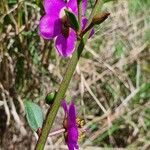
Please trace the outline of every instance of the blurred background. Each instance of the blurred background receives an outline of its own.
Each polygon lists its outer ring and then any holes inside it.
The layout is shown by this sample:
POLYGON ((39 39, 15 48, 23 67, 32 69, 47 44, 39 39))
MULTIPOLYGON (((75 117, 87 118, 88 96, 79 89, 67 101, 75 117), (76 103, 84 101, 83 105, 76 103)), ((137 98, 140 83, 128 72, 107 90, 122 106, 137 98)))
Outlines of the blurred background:
MULTIPOLYGON (((113 1, 105 0, 100 9, 111 13, 108 19, 103 23, 95 28, 95 34, 88 42, 83 53, 66 95, 67 101, 74 100, 78 110, 78 116, 85 120, 85 126, 86 131, 85 136, 80 142, 81 149, 89 150, 118 149, 135 149, 146 150, 150 149, 150 57, 150 0, 117 0, 113 1)), ((0 3, 0 149, 5 150, 33 150, 36 143, 35 135, 28 125, 25 117, 24 104, 24 100, 30 100, 40 105, 45 113, 49 107, 44 100, 48 92, 53 92, 57 90, 62 79, 69 59, 63 59, 55 52, 53 41, 44 41, 38 34, 38 26, 40 18, 44 13, 42 1, 38 0, 1 0, 0 3)), ((63 134, 49 138, 44 150, 64 150, 68 148, 65 144, 63 134)), ((61 127, 63 119, 63 110, 60 108, 54 125, 53 130, 61 127)), ((88 17, 95 0, 89 0, 89 4, 87 12, 88 17)))

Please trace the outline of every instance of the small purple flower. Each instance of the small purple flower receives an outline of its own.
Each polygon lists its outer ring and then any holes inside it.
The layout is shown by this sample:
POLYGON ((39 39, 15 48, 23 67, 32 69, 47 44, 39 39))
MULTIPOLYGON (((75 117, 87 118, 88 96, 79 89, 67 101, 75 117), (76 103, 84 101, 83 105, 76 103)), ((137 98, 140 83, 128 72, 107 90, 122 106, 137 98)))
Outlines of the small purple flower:
POLYGON ((72 101, 70 105, 69 104, 69 109, 65 100, 62 101, 62 106, 65 112, 64 128, 66 129, 66 134, 65 139, 68 146, 69 150, 78 150, 79 146, 78 148, 78 128, 76 120, 77 116, 76 118, 76 109, 74 104, 72 101))
MULTIPOLYGON (((60 55, 66 57, 70 56, 73 52, 75 47, 75 43, 77 39, 76 32, 72 29, 67 26, 66 25, 66 18, 64 9, 67 9, 72 12, 77 16, 78 14, 77 0, 67 0, 67 2, 64 0, 44 0, 44 4, 45 14, 40 21, 39 28, 39 34, 45 39, 52 39, 56 37, 55 41, 55 45, 57 50, 60 55)), ((82 9, 82 15, 85 16, 85 13, 87 4, 87 0, 83 0, 82 9)))

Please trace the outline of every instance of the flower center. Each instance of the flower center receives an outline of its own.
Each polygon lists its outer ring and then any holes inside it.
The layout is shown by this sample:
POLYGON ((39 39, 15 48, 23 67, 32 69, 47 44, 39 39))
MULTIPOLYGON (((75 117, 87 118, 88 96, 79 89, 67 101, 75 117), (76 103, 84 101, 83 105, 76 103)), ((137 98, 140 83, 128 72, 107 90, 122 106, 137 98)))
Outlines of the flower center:
POLYGON ((63 36, 67 38, 69 35, 70 30, 69 27, 67 20, 67 17, 65 15, 62 19, 61 17, 62 26, 61 27, 61 31, 63 35, 63 36))
POLYGON ((63 35, 63 36, 67 38, 69 35, 70 30, 69 25, 69 23, 65 12, 65 8, 66 9, 72 10, 69 8, 63 7, 60 12, 59 15, 59 16, 61 19, 62 24, 61 28, 61 32, 63 35))

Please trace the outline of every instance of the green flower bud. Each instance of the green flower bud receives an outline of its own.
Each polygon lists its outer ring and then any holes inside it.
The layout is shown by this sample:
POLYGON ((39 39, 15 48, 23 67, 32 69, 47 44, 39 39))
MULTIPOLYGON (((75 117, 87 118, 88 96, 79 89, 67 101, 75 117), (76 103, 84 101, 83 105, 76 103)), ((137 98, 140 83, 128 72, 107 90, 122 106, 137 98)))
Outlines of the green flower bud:
POLYGON ((51 92, 53 93, 48 93, 45 99, 45 100, 48 105, 52 105, 54 101, 55 95, 57 93, 55 93, 51 92))

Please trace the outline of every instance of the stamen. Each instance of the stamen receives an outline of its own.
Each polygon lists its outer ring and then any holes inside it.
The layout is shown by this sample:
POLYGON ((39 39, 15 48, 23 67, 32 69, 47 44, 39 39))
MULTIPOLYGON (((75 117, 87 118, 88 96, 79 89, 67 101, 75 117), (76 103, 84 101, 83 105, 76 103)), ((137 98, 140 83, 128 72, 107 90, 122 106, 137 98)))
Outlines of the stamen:
POLYGON ((84 124, 85 126, 85 121, 84 120, 80 118, 76 118, 76 122, 78 127, 81 128, 83 128, 84 124))

